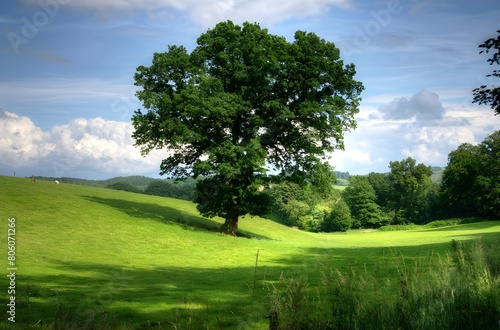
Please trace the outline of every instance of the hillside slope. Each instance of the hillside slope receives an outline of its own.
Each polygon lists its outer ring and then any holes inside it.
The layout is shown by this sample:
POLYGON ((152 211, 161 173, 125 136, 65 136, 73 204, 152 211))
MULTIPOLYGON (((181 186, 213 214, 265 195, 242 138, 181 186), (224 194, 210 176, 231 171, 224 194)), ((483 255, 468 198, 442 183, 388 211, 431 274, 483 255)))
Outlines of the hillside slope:
MULTIPOLYGON (((442 253, 450 250, 450 239, 467 239, 483 235, 499 235, 500 221, 459 226, 450 230, 431 230, 395 233, 389 232, 334 234, 317 234, 299 231, 259 217, 242 217, 240 228, 250 239, 225 236, 216 232, 223 219, 207 219, 200 216, 192 202, 100 188, 66 184, 56 185, 50 182, 0 176, 0 226, 3 232, 0 251, 7 269, 7 244, 5 240, 9 218, 15 218, 16 232, 16 324, 21 328, 41 321, 50 326, 54 321, 79 326, 83 324, 101 322, 102 327, 143 328, 154 322, 186 328, 268 328, 268 321, 264 318, 269 312, 269 288, 283 276, 307 276, 312 283, 320 280, 323 267, 347 269, 360 265, 369 270, 386 265, 380 276, 392 277, 397 272, 390 256, 414 258, 432 251, 442 253)), ((6 289, 9 285, 8 278, 3 275, 0 287, 6 289)), ((1 302, 5 306, 10 296, 4 295, 1 302)))

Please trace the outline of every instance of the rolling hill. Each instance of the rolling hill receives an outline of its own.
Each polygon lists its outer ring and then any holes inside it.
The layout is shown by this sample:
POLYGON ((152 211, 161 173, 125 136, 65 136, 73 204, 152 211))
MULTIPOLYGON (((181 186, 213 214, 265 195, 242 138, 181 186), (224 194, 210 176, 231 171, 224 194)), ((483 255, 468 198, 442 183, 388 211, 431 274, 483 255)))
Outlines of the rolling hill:
MULTIPOLYGON (((15 280, 16 324, 2 320, 1 326, 23 329, 34 324, 64 328, 86 328, 89 324, 96 329, 114 328, 127 329, 153 328, 157 326, 187 329, 214 328, 237 328, 268 329, 269 321, 265 318, 270 311, 269 296, 281 278, 307 277, 312 290, 320 281, 324 269, 333 268, 345 271, 359 268, 387 280, 397 277, 401 259, 416 260, 433 253, 443 255, 451 250, 451 240, 466 240, 482 236, 500 237, 500 220, 445 228, 398 232, 375 232, 353 231, 343 234, 317 234, 295 230, 260 217, 245 217, 240 220, 240 228, 247 238, 238 238, 221 235, 216 231, 223 219, 207 219, 199 215, 194 204, 186 201, 101 188, 63 183, 59 185, 50 182, 0 176, 0 227, 4 233, 0 248, 6 274, 8 266, 8 246, 5 239, 10 219, 15 219, 15 280)), ((10 280, 3 275, 0 285, 3 289, 2 303, 5 307, 11 295, 6 294, 10 280)))

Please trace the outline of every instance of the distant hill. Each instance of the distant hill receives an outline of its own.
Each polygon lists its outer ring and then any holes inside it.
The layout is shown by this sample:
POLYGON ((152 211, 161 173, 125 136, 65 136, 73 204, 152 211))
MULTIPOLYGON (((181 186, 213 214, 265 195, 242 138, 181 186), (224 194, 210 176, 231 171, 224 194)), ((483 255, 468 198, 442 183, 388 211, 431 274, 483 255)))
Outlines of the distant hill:
POLYGON ((114 184, 119 183, 125 183, 130 185, 143 191, 149 184, 149 183, 159 179, 154 179, 149 177, 141 176, 130 176, 124 177, 120 176, 104 180, 92 180, 76 178, 66 177, 57 178, 55 177, 34 177, 38 180, 52 181, 57 180, 63 183, 73 184, 77 185, 99 187, 107 187, 114 184))
POLYGON ((443 167, 435 166, 431 166, 432 172, 431 178, 432 182, 438 183, 440 184, 442 180, 442 177, 444 169, 443 167))
POLYGON ((339 186, 348 186, 349 184, 349 180, 350 176, 349 172, 333 171, 333 173, 337 179, 336 185, 339 186))
POLYGON ((84 186, 107 188, 132 192, 176 198, 187 200, 191 200, 193 196, 193 192, 196 185, 196 180, 188 177, 186 180, 177 182, 174 178, 168 177, 164 179, 157 179, 144 176, 130 176, 124 177, 120 176, 104 180, 91 180, 76 178, 64 177, 60 178, 50 177, 34 177, 38 180, 51 181, 57 180, 62 183, 84 186), (157 181, 163 184, 163 188, 169 188, 167 189, 159 190, 152 187, 150 184, 157 181))
POLYGON ((128 184, 143 191, 144 191, 151 182, 157 180, 159 180, 148 177, 142 176, 130 176, 126 177, 118 176, 120 177, 115 177, 110 179, 104 180, 103 181, 104 185, 102 186, 105 187, 118 183, 123 183, 128 184))

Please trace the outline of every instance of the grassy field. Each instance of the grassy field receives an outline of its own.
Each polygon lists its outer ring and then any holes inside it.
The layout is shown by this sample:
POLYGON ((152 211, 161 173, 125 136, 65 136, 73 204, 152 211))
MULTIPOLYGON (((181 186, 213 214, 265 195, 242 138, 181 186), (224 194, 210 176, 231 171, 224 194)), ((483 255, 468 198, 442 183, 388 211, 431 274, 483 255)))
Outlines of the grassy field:
MULTIPOLYGON (((433 229, 393 232, 352 231, 345 234, 317 234, 299 231, 259 217, 245 217, 240 220, 240 229, 248 238, 227 237, 216 232, 223 220, 201 218, 192 202, 99 188, 47 182, 0 176, 0 256, 5 274, 9 275, 7 235, 9 218, 15 218, 16 233, 15 324, 19 330, 35 324, 53 328, 106 328, 143 329, 159 327, 166 329, 221 329, 269 329, 270 298, 282 278, 307 278, 310 291, 320 285, 323 273, 334 268, 347 273, 356 270, 372 275, 382 282, 393 281, 396 288, 403 264, 419 264, 424 268, 433 261, 430 256, 443 256, 452 250, 452 241, 463 241, 481 237, 498 240, 500 236, 500 220, 433 229)), ((9 278, 1 275, 2 305, 7 311, 9 278)), ((0 326, 6 328, 14 325, 5 313, 0 326)))

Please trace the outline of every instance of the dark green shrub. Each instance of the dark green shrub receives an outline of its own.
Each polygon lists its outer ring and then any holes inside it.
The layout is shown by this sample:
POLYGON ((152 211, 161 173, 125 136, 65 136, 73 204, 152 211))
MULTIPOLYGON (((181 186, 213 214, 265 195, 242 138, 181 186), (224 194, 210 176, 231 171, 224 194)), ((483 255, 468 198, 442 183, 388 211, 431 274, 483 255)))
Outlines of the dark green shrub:
POLYGON ((332 210, 325 218, 323 222, 321 227, 322 231, 327 232, 344 232, 351 228, 352 223, 351 214, 348 206, 343 200, 339 200, 334 206, 332 210))

